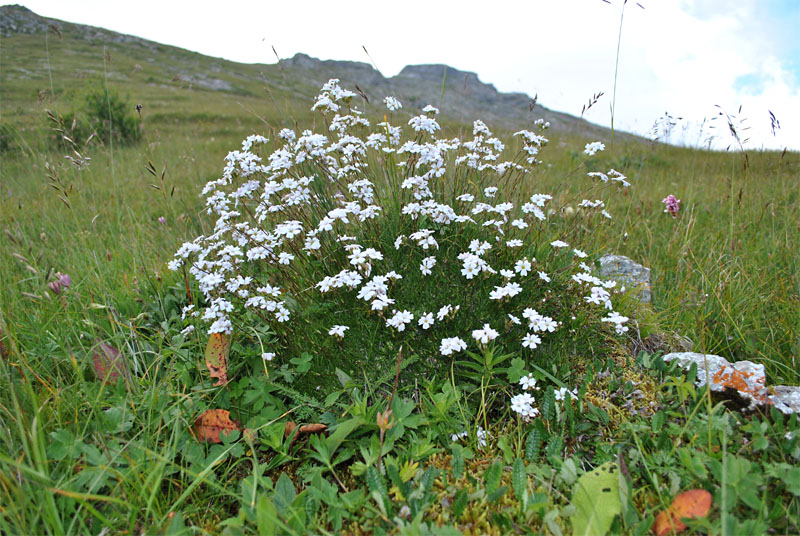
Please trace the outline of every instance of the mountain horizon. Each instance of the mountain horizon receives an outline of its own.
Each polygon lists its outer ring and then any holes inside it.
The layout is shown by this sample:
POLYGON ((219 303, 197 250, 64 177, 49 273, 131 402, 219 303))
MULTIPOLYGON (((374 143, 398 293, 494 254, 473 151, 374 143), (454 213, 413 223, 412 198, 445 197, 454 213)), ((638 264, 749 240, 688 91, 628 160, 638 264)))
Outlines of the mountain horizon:
MULTIPOLYGON (((118 73, 112 61, 106 74, 128 84, 138 71, 145 71, 144 66, 160 68, 160 76, 152 75, 143 79, 147 85, 162 84, 168 79, 169 83, 202 90, 242 95, 254 95, 260 93, 258 86, 265 83, 275 89, 310 100, 329 78, 339 78, 344 86, 361 94, 365 103, 379 104, 384 96, 393 95, 409 110, 420 109, 429 103, 440 108, 443 117, 459 123, 470 123, 475 119, 481 119, 495 128, 519 129, 529 127, 538 118, 550 123, 552 131, 582 135, 602 140, 610 138, 611 130, 567 113, 551 110, 524 93, 500 93, 494 85, 482 82, 477 73, 461 70, 442 64, 407 65, 396 76, 386 77, 370 64, 344 60, 319 60, 301 52, 273 64, 263 63, 247 64, 214 57, 101 28, 44 17, 21 5, 0 6, 0 36, 5 41, 2 56, 6 85, 19 78, 43 78, 50 74, 32 64, 18 65, 14 53, 17 39, 29 42, 48 34, 61 43, 79 42, 90 47, 96 56, 100 46, 109 47, 130 57, 134 64, 134 73, 118 73)), ((83 68, 80 72, 68 73, 88 77, 90 69, 83 68)), ((627 138, 639 138, 633 135, 616 131, 627 138)))

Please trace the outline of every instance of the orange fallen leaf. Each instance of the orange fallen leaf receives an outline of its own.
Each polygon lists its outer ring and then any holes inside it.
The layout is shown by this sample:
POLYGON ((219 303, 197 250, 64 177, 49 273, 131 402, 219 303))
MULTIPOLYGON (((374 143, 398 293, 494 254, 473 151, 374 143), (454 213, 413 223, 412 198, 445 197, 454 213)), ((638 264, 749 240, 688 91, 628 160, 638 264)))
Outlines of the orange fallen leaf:
POLYGON ((656 518, 653 527, 653 531, 656 536, 665 536, 673 532, 676 534, 686 529, 688 527, 680 520, 690 518, 691 519, 703 517, 707 515, 710 509, 712 502, 712 496, 708 491, 700 489, 695 489, 687 491, 676 496, 669 508, 659 513, 656 518))
POLYGON ((94 352, 92 357, 94 369, 98 379, 111 383, 115 383, 121 375, 129 380, 129 372, 124 359, 119 350, 105 343, 98 339, 99 352, 94 352))
POLYGON ((231 342, 230 337, 222 333, 212 333, 209 338, 205 352, 205 361, 212 378, 217 378, 217 382, 213 386, 218 386, 225 385, 228 381, 227 373, 228 369, 228 359, 231 342))
POLYGON ((221 432, 229 433, 235 430, 240 430, 239 425, 230 418, 230 411, 221 409, 210 409, 202 413, 196 420, 193 427, 194 433, 198 441, 202 442, 221 443, 220 434, 221 432))
POLYGON ((288 421, 285 426, 284 433, 284 437, 287 438, 297 429, 297 433, 293 438, 293 440, 299 436, 311 434, 322 433, 327 430, 327 425, 319 423, 301 425, 298 430, 296 422, 288 421))

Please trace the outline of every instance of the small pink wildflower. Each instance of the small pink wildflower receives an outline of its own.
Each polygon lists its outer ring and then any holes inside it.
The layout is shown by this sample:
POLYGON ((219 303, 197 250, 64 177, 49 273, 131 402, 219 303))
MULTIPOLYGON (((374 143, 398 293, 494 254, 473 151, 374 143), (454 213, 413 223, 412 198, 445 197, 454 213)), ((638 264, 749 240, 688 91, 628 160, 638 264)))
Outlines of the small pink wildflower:
POLYGON ((665 208, 664 212, 671 214, 673 218, 676 218, 680 208, 681 200, 677 199, 674 195, 670 194, 665 198, 661 202, 665 204, 665 208))
POLYGON ((63 288, 68 288, 71 284, 71 277, 67 274, 63 274, 60 272, 56 272, 55 276, 56 280, 49 282, 48 285, 49 289, 56 295, 60 294, 63 288))

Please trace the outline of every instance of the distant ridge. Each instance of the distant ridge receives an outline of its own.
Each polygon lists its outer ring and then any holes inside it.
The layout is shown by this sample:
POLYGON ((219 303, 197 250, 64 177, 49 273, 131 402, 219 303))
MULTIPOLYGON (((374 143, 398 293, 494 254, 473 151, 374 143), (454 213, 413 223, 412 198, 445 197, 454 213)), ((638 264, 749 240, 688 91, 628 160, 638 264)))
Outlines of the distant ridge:
MULTIPOLYGON (((22 5, 0 6, 0 37, 4 42, 4 68, 14 77, 13 52, 13 38, 24 36, 35 37, 49 31, 66 41, 72 39, 92 45, 115 46, 137 61, 150 66, 164 66, 164 77, 206 90, 255 95, 264 81, 295 96, 310 99, 329 78, 339 78, 344 86, 354 90, 357 85, 377 108, 385 95, 394 95, 402 102, 406 111, 412 112, 428 104, 439 107, 443 117, 457 122, 468 123, 477 118, 484 120, 491 128, 528 129, 537 118, 549 121, 554 132, 568 132, 602 140, 610 137, 610 130, 571 115, 546 108, 524 93, 500 93, 493 85, 481 82, 477 74, 438 64, 406 66, 398 75, 387 78, 367 63, 317 59, 301 53, 275 64, 243 64, 212 57, 105 29, 42 17, 22 5)), ((15 69, 33 77, 37 73, 29 64, 15 69)))

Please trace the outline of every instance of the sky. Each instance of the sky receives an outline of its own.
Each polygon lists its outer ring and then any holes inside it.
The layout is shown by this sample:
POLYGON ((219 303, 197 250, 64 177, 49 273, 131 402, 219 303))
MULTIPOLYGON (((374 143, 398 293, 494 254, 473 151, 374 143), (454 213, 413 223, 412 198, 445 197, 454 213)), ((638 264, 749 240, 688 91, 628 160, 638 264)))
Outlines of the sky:
POLYGON ((609 127, 614 102, 614 127, 682 145, 706 146, 708 137, 715 134, 714 149, 736 148, 722 112, 731 117, 748 149, 800 149, 800 0, 516 0, 406 1, 391 3, 378 0, 338 2, 309 0, 273 2, 154 0, 16 0, 42 16, 102 27, 213 56, 246 63, 276 63, 273 47, 282 59, 301 52, 317 58, 370 62, 386 76, 394 76, 407 64, 438 63, 473 72, 502 91, 516 91, 538 96, 542 106, 577 115, 595 94, 604 93, 584 117, 609 127), (671 129, 664 128, 666 113, 677 122, 671 129), (773 133, 770 111, 780 124, 773 133))

